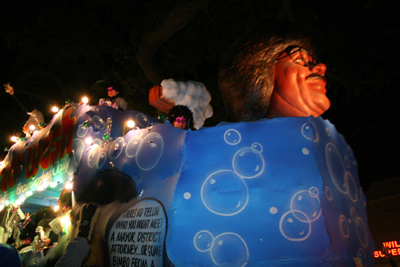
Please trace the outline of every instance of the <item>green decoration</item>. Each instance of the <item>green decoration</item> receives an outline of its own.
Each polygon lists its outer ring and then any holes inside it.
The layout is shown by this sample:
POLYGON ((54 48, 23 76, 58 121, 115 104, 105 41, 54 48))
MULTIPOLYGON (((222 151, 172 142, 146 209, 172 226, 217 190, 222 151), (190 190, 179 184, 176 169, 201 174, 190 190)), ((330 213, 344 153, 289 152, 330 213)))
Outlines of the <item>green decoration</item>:
POLYGON ((110 137, 109 134, 104 134, 103 139, 105 140, 109 140, 110 137))
POLYGON ((166 121, 166 117, 165 114, 160 114, 158 117, 158 118, 161 122, 165 122, 166 121))

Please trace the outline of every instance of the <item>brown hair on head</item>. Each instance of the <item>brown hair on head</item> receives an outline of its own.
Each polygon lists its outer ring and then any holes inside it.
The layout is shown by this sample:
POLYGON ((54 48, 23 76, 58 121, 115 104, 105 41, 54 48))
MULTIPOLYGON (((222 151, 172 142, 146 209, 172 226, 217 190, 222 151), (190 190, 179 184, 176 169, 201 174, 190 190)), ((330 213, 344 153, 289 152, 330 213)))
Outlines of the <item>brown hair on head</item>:
POLYGON ((221 63, 218 76, 219 82, 219 87, 224 101, 225 109, 230 121, 248 121, 257 120, 266 117, 268 110, 274 82, 273 79, 274 65, 279 54, 289 46, 301 46, 313 55, 315 50, 306 36, 296 25, 286 22, 274 22, 261 25, 238 39, 228 50, 224 56, 221 63))

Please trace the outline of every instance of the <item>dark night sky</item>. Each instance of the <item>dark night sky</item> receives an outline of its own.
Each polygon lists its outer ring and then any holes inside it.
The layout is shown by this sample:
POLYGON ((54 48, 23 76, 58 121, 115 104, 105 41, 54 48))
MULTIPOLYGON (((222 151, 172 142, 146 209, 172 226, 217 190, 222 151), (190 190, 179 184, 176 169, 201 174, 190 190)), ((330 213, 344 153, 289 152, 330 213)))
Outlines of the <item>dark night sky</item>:
MULTIPOLYGON (((353 149, 359 164, 359 176, 362 184, 367 190, 370 182, 394 177, 400 175, 400 143, 399 139, 400 121, 400 115, 397 94, 400 85, 392 83, 388 84, 392 89, 386 90, 382 93, 368 94, 364 93, 355 97, 348 103, 341 101, 341 96, 328 92, 332 104, 331 108, 323 117, 330 120, 343 135, 353 149)), ((3 14, 0 19, 0 35, 3 40, 0 43, 0 83, 8 80, 8 65, 14 60, 14 56, 5 48, 4 35, 10 28, 21 29, 28 24, 36 9, 35 1, 8 1, 8 3, 2 4, 3 14)), ((9 116, 13 116, 8 105, 16 106, 10 96, 0 92, 0 113, 10 113, 9 116)), ((2 133, 1 137, 10 136, 12 132, 3 133, 5 129, 10 131, 10 127, 3 125, 0 129, 2 133)), ((24 121, 19 117, 20 122, 16 121, 13 131, 23 127, 24 121)), ((1 140, 0 145, 1 150, 6 146, 10 146, 11 142, 7 140, 1 140)), ((397 44, 388 45, 384 44, 381 49, 391 48, 396 49, 397 44)), ((387 4, 388 16, 397 16, 387 4)), ((364 57, 370 57, 376 51, 369 51, 364 57)), ((360 46, 366 47, 370 44, 360 41, 360 46)), ((370 1, 360 1, 366 6, 370 1)), ((2 151, 0 160, 4 157, 4 152, 2 151)), ((378 64, 375 69, 379 70, 380 66, 378 64)), ((385 75, 381 82, 385 82, 385 75)), ((397 66, 392 69, 399 70, 397 66)), ((344 37, 338 36, 338 40, 344 37)), ((343 56, 338 53, 337 57, 343 56)), ((355 22, 358 18, 353 18, 355 22)), ((393 34, 398 35, 398 31, 393 34)), ((385 43, 383 39, 379 41, 385 43)))

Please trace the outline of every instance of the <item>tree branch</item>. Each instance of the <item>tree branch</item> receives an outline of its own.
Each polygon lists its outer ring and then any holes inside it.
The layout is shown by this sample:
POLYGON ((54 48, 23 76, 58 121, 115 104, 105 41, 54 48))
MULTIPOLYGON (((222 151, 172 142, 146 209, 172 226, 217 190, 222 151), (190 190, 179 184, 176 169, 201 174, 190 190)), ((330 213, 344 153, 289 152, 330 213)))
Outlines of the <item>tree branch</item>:
POLYGON ((157 70, 157 66, 154 60, 154 55, 161 45, 169 40, 171 36, 185 27, 199 11, 203 10, 210 4, 211 0, 199 0, 195 1, 190 1, 177 3, 177 5, 171 9, 169 13, 165 15, 164 21, 153 30, 148 32, 143 35, 136 54, 136 59, 147 77, 154 85, 160 84, 164 77, 161 77, 157 70))

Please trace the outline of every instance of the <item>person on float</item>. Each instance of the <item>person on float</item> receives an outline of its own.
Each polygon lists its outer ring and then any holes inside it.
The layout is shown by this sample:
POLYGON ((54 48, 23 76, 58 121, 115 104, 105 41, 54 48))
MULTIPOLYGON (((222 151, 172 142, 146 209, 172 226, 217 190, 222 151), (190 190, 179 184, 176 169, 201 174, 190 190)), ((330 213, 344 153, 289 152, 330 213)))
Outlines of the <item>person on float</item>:
POLYGON ((10 238, 14 239, 16 243, 16 246, 19 246, 21 242, 19 239, 20 230, 18 226, 18 222, 26 220, 26 216, 22 211, 19 206, 13 205, 15 204, 10 204, 10 205, 4 208, 5 212, 3 219, 0 222, 0 243, 8 243, 9 239, 10 238))
POLYGON ((63 216, 68 216, 69 218, 69 213, 71 210, 73 205, 72 202, 72 190, 68 189, 63 189, 61 193, 60 194, 58 202, 57 201, 58 208, 56 212, 56 218, 49 223, 50 226, 53 232, 57 235, 58 235, 59 240, 64 234, 62 220, 63 216))
POLYGON ((58 207, 57 214, 58 217, 63 216, 69 212, 72 208, 73 204, 72 203, 72 190, 68 189, 63 189, 61 193, 60 194, 59 199, 57 203, 58 207))
POLYGON ((166 123, 171 123, 175 127, 187 130, 199 130, 204 124, 205 120, 213 115, 213 110, 210 104, 211 96, 203 83, 192 81, 176 81, 172 79, 166 79, 161 82, 162 96, 176 104, 169 110, 166 123))
POLYGON ((57 234, 55 234, 49 224, 52 220, 53 219, 42 219, 38 224, 36 231, 37 235, 34 239, 32 243, 32 248, 34 252, 42 251, 48 247, 52 246, 55 242, 57 242, 59 238, 57 234))
POLYGON ((326 81, 325 76, 326 66, 318 61, 314 56, 315 50, 307 37, 292 24, 284 23, 279 23, 279 26, 273 25, 260 27, 239 39, 228 51, 222 61, 219 72, 219 86, 230 121, 252 121, 264 118, 321 116, 330 106, 330 102, 326 95, 326 81))
POLYGON ((99 105, 109 106, 120 110, 124 110, 124 111, 128 109, 128 105, 124 98, 123 99, 120 95, 120 89, 117 88, 120 86, 116 86, 115 84, 108 86, 107 85, 107 90, 108 98, 101 98, 99 101, 99 105))
POLYGON ((193 128, 193 115, 192 113, 187 106, 181 105, 177 105, 172 108, 171 109, 168 114, 167 117, 169 121, 174 127, 179 128, 185 130, 197 130, 193 128))

